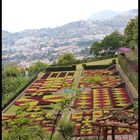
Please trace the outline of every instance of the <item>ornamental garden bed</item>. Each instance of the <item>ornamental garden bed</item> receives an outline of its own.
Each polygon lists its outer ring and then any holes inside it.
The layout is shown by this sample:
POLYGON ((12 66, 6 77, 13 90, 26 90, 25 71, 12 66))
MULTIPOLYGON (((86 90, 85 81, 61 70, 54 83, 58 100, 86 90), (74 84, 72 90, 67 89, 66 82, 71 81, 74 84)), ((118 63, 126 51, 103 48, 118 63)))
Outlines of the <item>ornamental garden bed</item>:
POLYGON ((83 73, 84 76, 88 76, 101 75, 110 75, 114 73, 114 70, 98 69, 100 70, 84 70, 83 73))
MULTIPOLYGON (((86 110, 88 111, 79 112, 71 114, 70 119, 71 121, 75 123, 75 131, 74 135, 75 137, 88 136, 98 136, 99 134, 99 127, 93 124, 94 121, 95 123, 97 119, 105 115, 105 114, 109 114, 111 111, 106 110, 94 111, 90 111, 86 110)), ((133 132, 128 128, 116 128, 114 134, 115 132, 115 135, 127 134, 131 134, 133 132)), ((108 127, 109 131, 108 130, 108 135, 111 135, 111 127, 108 127)), ((103 135, 103 130, 101 130, 100 134, 103 135)))
POLYGON ((113 87, 118 85, 122 83, 123 82, 122 79, 121 80, 119 76, 114 76, 102 75, 104 76, 99 76, 100 80, 98 82, 90 81, 90 78, 92 78, 92 76, 85 76, 82 78, 81 79, 78 86, 78 87, 82 88, 80 87, 84 87, 99 88, 103 87, 106 88, 113 87))
POLYGON ((81 92, 79 96, 74 100, 73 108, 90 109, 105 109, 118 108, 122 108, 126 106, 131 103, 130 100, 130 99, 127 93, 124 88, 98 88, 87 92, 81 92))

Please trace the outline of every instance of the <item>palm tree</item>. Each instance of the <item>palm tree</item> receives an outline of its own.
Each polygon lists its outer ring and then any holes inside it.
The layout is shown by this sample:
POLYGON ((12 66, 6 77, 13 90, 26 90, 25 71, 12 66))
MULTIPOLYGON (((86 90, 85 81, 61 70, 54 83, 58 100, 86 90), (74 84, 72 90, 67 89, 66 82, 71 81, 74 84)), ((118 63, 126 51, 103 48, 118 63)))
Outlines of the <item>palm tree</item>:
POLYGON ((73 137, 75 124, 69 120, 67 121, 61 121, 58 127, 58 132, 61 134, 64 139, 65 140, 71 140, 72 138, 73 137))

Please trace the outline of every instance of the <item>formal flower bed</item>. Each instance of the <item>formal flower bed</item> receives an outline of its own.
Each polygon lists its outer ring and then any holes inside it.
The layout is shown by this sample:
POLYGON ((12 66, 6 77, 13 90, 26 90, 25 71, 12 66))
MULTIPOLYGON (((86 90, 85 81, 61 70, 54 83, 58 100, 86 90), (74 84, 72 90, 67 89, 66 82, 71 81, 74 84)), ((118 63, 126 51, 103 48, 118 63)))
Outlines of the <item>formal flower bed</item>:
POLYGON ((14 104, 18 106, 22 106, 28 104, 32 106, 33 105, 37 105, 38 103, 38 101, 34 99, 19 99, 15 101, 14 104))
POLYGON ((73 76, 74 74, 74 72, 54 72, 47 74, 47 77, 45 74, 46 79, 44 79, 42 78, 37 80, 33 83, 31 85, 25 92, 25 95, 28 96, 41 96, 48 93, 52 92, 56 92, 60 89, 65 88, 70 88, 74 80, 73 76))
POLYGON ((110 75, 115 71, 111 70, 101 69, 99 70, 84 70, 83 73, 84 76, 88 76, 101 75, 110 75))
MULTIPOLYGON (((78 137, 85 136, 95 136, 99 135, 99 127, 94 125, 93 122, 94 122, 99 118, 103 116, 104 114, 109 113, 111 112, 107 110, 101 110, 103 111, 99 110, 101 111, 89 111, 79 112, 71 114, 70 120, 75 123, 75 131, 74 136, 78 137)), ((115 129, 115 134, 127 134, 132 132, 127 128, 117 128, 119 129, 115 129)), ((111 134, 111 127, 109 131, 108 130, 108 135, 111 134)), ((101 131, 101 136, 103 133, 101 129, 101 131)))
POLYGON ((75 99, 73 106, 73 108, 90 109, 105 109, 123 107, 129 104, 130 102, 130 101, 129 97, 124 88, 96 88, 91 91, 85 92, 81 92, 79 96, 75 99))
POLYGON ((111 99, 109 97, 109 89, 107 88, 99 88, 97 89, 93 89, 93 108, 105 108, 103 109, 108 108, 112 108, 111 99))
POLYGON ((117 108, 121 108, 127 106, 130 102, 131 104, 128 94, 124 88, 114 88, 112 89, 111 90, 111 95, 112 99, 113 107, 117 108))
POLYGON ((80 87, 84 87, 97 88, 102 88, 100 87, 104 88, 102 87, 106 88, 113 87, 121 83, 123 81, 119 78, 121 77, 116 76, 112 76, 104 75, 102 76, 100 76, 100 81, 94 82, 95 81, 90 81, 91 76, 86 76, 81 79, 78 86, 80 87), (89 81, 88 79, 89 77, 89 81))
POLYGON ((92 101, 93 96, 92 98, 93 95, 91 91, 87 92, 83 92, 79 94, 81 95, 77 97, 74 102, 73 108, 78 108, 76 107, 83 109, 92 109, 93 105, 93 99, 92 101))

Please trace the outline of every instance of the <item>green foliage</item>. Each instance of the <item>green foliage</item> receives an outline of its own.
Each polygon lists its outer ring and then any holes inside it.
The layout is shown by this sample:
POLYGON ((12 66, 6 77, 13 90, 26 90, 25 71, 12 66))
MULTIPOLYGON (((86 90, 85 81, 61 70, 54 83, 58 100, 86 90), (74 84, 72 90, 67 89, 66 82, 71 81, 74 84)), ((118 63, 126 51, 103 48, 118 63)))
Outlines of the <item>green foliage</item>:
POLYGON ((113 49, 113 51, 117 49, 122 46, 123 39, 123 35, 122 35, 116 31, 114 32, 109 35, 105 36, 105 38, 100 42, 94 42, 91 47, 90 53, 92 53, 96 55, 96 56, 100 55, 99 52, 103 50, 105 50, 104 54, 112 54, 111 50, 112 51, 113 49))
POLYGON ((7 131, 7 130, 4 131, 2 135, 2 140, 48 140, 46 139, 47 137, 45 133, 41 127, 39 126, 30 126, 18 127, 16 126, 11 129, 7 131))
POLYGON ((135 101, 133 105, 133 109, 138 109, 138 101, 135 101))
POLYGON ((97 75, 93 76, 89 76, 85 77, 85 80, 89 82, 90 83, 99 83, 101 80, 101 76, 97 75))
POLYGON ((99 55, 99 51, 101 51, 102 47, 101 49, 102 45, 100 42, 94 42, 91 47, 90 52, 90 54, 95 54, 96 56, 99 55))
POLYGON ((136 44, 137 46, 138 42, 138 16, 134 18, 129 21, 125 29, 124 34, 124 43, 123 41, 124 46, 131 48, 135 49, 134 48, 136 44))
POLYGON ((66 53, 64 54, 58 58, 58 63, 61 64, 75 61, 76 59, 74 55, 75 54, 70 53, 66 53))
POLYGON ((9 74, 8 75, 6 70, 6 73, 4 70, 2 73, 2 106, 8 102, 15 94, 17 94, 20 89, 25 85, 26 85, 26 83, 32 78, 30 77, 21 76, 15 72, 12 72, 12 74, 10 74, 10 68, 8 71, 9 74), (16 74, 13 74, 14 73, 16 74))
POLYGON ((112 33, 111 34, 106 36, 102 41, 102 44, 103 48, 107 50, 107 49, 111 49, 109 50, 113 49, 117 49, 123 44, 121 44, 123 39, 123 35, 122 35, 116 31, 112 33))
POLYGON ((67 120, 64 121, 64 120, 60 122, 58 128, 58 132, 62 135, 64 140, 71 140, 74 133, 75 124, 69 120, 65 121, 67 120))
POLYGON ((29 67, 29 74, 36 74, 40 72, 41 70, 45 69, 48 65, 44 63, 40 62, 42 61, 37 61, 36 63, 29 67))
POLYGON ((31 119, 27 118, 23 116, 22 117, 18 116, 19 117, 11 121, 9 125, 9 129, 4 129, 2 133, 2 140, 47 140, 48 138, 46 134, 42 128, 38 125, 34 125, 34 126, 31 125, 32 123, 31 119))
POLYGON ((18 94, 19 91, 33 78, 31 74, 31 76, 25 76, 25 69, 22 68, 22 67, 15 65, 11 66, 12 63, 7 63, 9 64, 5 65, 2 71, 2 106, 3 106, 13 97, 17 94, 18 94))

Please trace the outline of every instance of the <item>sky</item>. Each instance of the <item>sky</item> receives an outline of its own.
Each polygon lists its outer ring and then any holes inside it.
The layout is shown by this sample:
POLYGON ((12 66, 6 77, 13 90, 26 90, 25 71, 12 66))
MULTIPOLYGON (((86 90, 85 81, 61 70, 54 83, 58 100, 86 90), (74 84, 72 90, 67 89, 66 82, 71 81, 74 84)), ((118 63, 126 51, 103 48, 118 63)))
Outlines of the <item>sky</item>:
POLYGON ((134 9, 138 9, 138 0, 2 0, 2 29, 11 32, 18 32, 27 29, 31 29, 48 28, 48 27, 52 28, 63 25, 67 23, 80 20, 89 18, 92 14, 103 11, 104 10, 125 11, 134 9))

